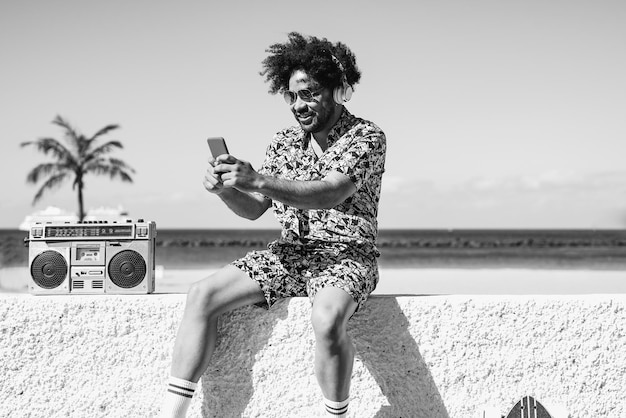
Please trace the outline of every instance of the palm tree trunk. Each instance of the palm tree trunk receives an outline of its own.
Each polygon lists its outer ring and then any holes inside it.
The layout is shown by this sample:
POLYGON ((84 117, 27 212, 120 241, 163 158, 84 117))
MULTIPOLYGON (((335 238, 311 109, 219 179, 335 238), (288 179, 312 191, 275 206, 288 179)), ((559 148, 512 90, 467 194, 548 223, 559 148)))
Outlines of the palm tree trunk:
POLYGON ((83 221, 85 217, 83 199, 83 184, 82 179, 79 179, 77 183, 78 193, 78 199, 79 211, 78 215, 79 223, 83 221))

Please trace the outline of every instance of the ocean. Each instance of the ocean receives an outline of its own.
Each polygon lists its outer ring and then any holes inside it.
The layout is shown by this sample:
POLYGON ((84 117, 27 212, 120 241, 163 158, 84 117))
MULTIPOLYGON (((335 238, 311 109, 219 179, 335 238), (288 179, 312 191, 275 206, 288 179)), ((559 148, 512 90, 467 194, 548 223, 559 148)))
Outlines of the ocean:
MULTIPOLYGON (((416 230, 380 230, 378 244, 381 254, 379 266, 386 269, 401 268, 514 268, 626 270, 626 230, 416 230)), ((156 241, 156 264, 168 269, 217 268, 241 256, 253 249, 261 249, 279 236, 279 230, 210 229, 204 230, 158 229, 156 241)), ((0 229, 0 267, 28 266, 28 248, 24 245, 25 231, 0 229)))

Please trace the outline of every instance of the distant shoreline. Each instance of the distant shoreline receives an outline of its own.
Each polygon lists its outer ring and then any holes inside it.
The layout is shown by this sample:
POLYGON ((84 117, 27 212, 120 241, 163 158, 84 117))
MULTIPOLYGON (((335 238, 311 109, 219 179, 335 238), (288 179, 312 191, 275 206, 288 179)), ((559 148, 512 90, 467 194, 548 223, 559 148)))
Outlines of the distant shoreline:
MULTIPOLYGON (((407 230, 394 229, 380 231, 378 241, 380 251, 379 266, 383 268, 509 268, 626 270, 626 230, 469 230, 421 230, 415 229, 407 230)), ((189 269, 220 266, 244 255, 251 250, 265 249, 268 243, 279 237, 280 231, 276 229, 239 230, 235 229, 158 229, 156 240, 156 263, 167 268, 189 269)), ((25 232, 17 230, 0 230, 0 267, 28 266, 28 249, 24 244, 25 232)))

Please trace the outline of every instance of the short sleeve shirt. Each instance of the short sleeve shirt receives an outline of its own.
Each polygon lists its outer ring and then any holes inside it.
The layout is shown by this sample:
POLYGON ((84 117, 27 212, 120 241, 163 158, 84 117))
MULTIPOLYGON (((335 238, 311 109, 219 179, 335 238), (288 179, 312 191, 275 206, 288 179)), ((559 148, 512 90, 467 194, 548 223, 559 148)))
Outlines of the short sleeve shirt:
POLYGON ((298 126, 288 128, 277 133, 268 147, 263 165, 259 170, 261 174, 277 177, 282 179, 303 181, 320 180, 332 171, 337 171, 349 177, 356 187, 356 192, 338 205, 330 209, 299 209, 275 200, 272 203, 275 215, 282 227, 281 241, 297 243, 320 241, 327 243, 337 243, 354 244, 376 252, 377 224, 377 216, 386 151, 386 139, 382 130, 373 123, 354 116, 344 108, 341 117, 331 130, 327 140, 329 148, 318 158, 310 145, 310 135, 298 126))

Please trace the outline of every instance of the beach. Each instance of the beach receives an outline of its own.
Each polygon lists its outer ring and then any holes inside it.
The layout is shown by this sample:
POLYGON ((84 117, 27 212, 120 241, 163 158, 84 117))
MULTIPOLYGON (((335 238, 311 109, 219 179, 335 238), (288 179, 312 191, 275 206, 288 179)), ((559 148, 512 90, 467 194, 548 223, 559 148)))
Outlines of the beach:
MULTIPOLYGON (((542 294, 547 295, 570 294, 626 294, 626 273, 621 271, 595 270, 517 269, 462 269, 436 268, 430 269, 402 268, 380 269, 380 280, 373 295, 493 295, 504 294, 525 295, 542 294)), ((157 278, 156 291, 160 293, 184 293, 192 283, 210 275, 213 270, 195 270, 167 269, 162 272, 162 277, 157 278)))
MULTIPOLYGON (((381 268, 379 283, 373 295, 502 295, 509 294, 516 295, 603 294, 626 294, 626 272, 618 270, 500 268, 381 268)), ((216 269, 171 269, 160 266, 156 271, 156 293, 186 293, 191 284, 210 275, 216 269)), ((26 293, 29 274, 27 267, 0 267, 0 293, 26 293)))

